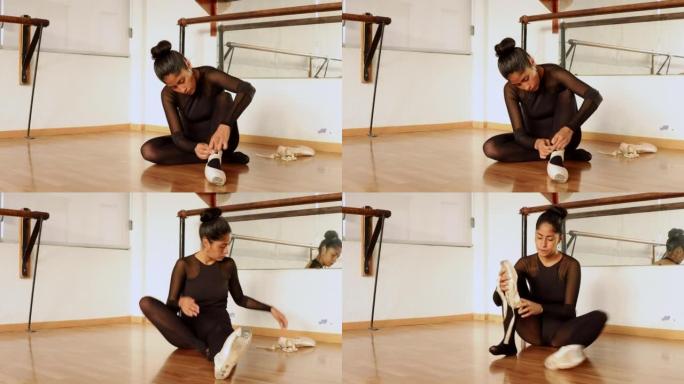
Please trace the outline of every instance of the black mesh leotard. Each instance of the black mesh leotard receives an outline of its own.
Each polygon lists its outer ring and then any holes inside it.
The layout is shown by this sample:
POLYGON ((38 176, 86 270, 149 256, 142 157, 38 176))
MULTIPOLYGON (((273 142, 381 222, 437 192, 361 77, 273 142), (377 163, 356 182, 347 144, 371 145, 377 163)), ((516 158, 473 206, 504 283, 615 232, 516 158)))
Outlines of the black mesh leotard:
POLYGON ((207 143, 220 124, 230 125, 230 135, 227 150, 224 150, 224 159, 230 160, 230 154, 234 152, 239 142, 239 135, 237 120, 250 103, 255 93, 254 87, 249 83, 208 66, 193 68, 193 73, 196 78, 197 83, 195 91, 191 96, 175 92, 166 85, 161 92, 162 103, 171 134, 149 140, 141 147, 141 153, 146 160, 160 164, 177 164, 199 162, 203 161, 195 156, 194 149, 198 143, 207 143), (226 90, 235 93, 235 101, 226 90))
POLYGON ((145 297, 140 300, 140 306, 144 314, 160 331, 169 342, 179 348, 193 348, 205 353, 210 359, 220 350, 225 340, 233 331, 229 314, 226 310, 228 291, 235 303, 245 308, 266 311, 270 311, 271 307, 243 294, 238 277, 236 265, 233 259, 226 258, 211 265, 205 265, 198 260, 194 254, 178 260, 173 269, 168 298, 166 305, 153 297, 145 297), (190 317, 183 314, 179 317, 179 301, 182 296, 192 297, 200 309, 197 317, 190 317))
MULTIPOLYGON (((517 287, 521 298, 540 304, 544 311, 539 315, 522 318, 515 312, 515 329, 520 337, 531 344, 558 347, 571 344, 589 345, 598 337, 604 326, 607 318, 606 313, 599 311, 593 311, 581 316, 576 317, 576 305, 578 297, 581 278, 581 270, 579 262, 570 256, 564 254, 558 262, 551 266, 547 267, 543 265, 536 253, 518 260, 514 267, 518 275, 517 287)), ((494 301, 497 306, 507 305, 495 290, 494 295, 494 301)), ((507 316, 504 322, 505 332, 510 325, 512 316, 507 316)), ((514 313, 508 306, 508 314, 514 313)))
POLYGON ((504 97, 513 132, 494 136, 485 142, 483 148, 486 156, 499 161, 531 161, 540 159, 538 151, 533 148, 537 138, 551 139, 562 128, 567 126, 574 131, 571 141, 566 148, 566 158, 586 161, 585 154, 575 152, 581 140, 581 126, 594 112, 603 100, 599 92, 580 80, 571 73, 556 64, 540 64, 543 72, 540 77, 539 88, 533 92, 526 92, 507 82, 504 87, 504 97), (575 95, 581 96, 584 100, 578 111, 575 95))

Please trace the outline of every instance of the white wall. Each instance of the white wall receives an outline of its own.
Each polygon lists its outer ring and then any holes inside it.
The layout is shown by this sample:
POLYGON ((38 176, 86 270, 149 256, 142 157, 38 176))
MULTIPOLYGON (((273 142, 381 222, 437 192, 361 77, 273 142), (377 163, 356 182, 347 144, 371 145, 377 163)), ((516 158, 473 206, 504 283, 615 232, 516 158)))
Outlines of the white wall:
MULTIPOLYGON (((581 79, 598 90, 604 96, 604 101, 596 112, 583 126, 583 131, 684 140, 684 118, 674 103, 684 96, 682 89, 684 79, 680 76, 657 77, 649 76, 580 76, 581 79), (667 124, 669 129, 660 129, 667 124)), ((549 13, 539 0, 521 0, 513 3, 505 0, 486 0, 486 11, 481 13, 486 19, 479 18, 479 22, 487 25, 486 67, 476 66, 473 72, 484 71, 486 80, 482 86, 486 91, 484 116, 486 121, 510 124, 503 97, 503 87, 505 83, 496 66, 497 60, 493 47, 505 37, 513 37, 520 45, 520 31, 519 16, 526 15, 549 13)), ((559 63, 558 34, 551 34, 551 21, 543 21, 529 24, 527 50, 535 59, 537 63, 559 63)), ((578 9, 596 6, 591 1, 574 2, 570 9, 578 9)), ((648 23, 643 28, 647 31, 655 27, 655 23, 648 23)), ((612 1, 612 6, 621 3, 612 1)), ((583 100, 578 97, 578 106, 583 100)))
MULTIPOLYGON (((445 247, 383 243, 377 291, 375 320, 445 316, 472 313, 472 302, 470 294, 473 284, 473 265, 472 250, 468 248, 445 247)), ((355 241, 344 241, 345 256, 342 260, 344 275, 343 285, 345 292, 343 299, 344 322, 370 321, 374 283, 374 277, 363 277, 362 272, 362 254, 360 242, 355 241)))
MULTIPOLYGON (((470 120, 471 112, 471 56, 383 50, 382 54, 376 102, 374 127, 450 123, 470 120)), ((347 128, 364 128, 369 125, 373 90, 373 83, 362 84, 361 50, 357 48, 343 48, 343 55, 343 118, 342 127, 347 128)))
MULTIPOLYGON (((255 86, 256 94, 252 103, 239 120, 241 133, 245 134, 327 142, 341 142, 341 79, 312 80, 308 79, 254 79, 244 78, 255 86)), ((140 50, 144 57, 142 88, 144 107, 140 122, 146 124, 167 126, 160 100, 160 93, 163 85, 154 74, 153 64, 148 51, 162 39, 171 41, 174 49, 178 49, 178 31, 177 20, 182 17, 206 16, 206 12, 194 2, 179 0, 148 0, 143 7, 145 24, 143 49, 140 50)), ((187 26, 186 35, 186 55, 194 66, 216 66, 216 37, 209 36, 209 23, 187 26)), ((251 31, 255 34, 271 34, 268 29, 251 31)), ((251 9, 259 9, 261 6, 251 6, 251 9)))
MULTIPOLYGON (((64 128, 121 124, 127 124, 129 120, 129 106, 127 102, 130 93, 129 76, 130 78, 129 58, 96 56, 45 52, 41 52, 35 94, 32 122, 32 128, 64 128)), ((18 52, 12 49, 0 49, 0 87, 3 91, 2 103, 0 103, 0 131, 25 130, 27 126, 31 93, 31 85, 19 85, 18 52)))
MULTIPOLYGON (((40 251, 34 301, 33 321, 38 322, 128 316, 131 279, 129 274, 130 262, 129 250, 90 249, 74 247, 65 247, 42 245, 40 251)), ((0 243, 0 290, 5 293, 0 311, 0 324, 26 323, 28 318, 32 279, 19 279, 19 266, 18 245, 14 243, 0 243)))

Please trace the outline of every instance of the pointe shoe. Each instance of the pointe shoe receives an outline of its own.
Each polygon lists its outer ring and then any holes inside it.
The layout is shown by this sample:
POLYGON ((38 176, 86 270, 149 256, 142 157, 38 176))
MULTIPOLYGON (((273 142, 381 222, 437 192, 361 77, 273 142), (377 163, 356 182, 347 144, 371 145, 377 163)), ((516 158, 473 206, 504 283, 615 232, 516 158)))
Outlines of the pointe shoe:
POLYGON ((223 186, 226 181, 226 176, 224 172, 221 167, 221 163, 222 151, 218 151, 217 153, 212 153, 209 157, 205 166, 205 178, 211 183, 218 186, 223 186))
POLYGON ((561 183, 567 182, 568 178, 568 173, 567 169, 563 166, 564 158, 564 150, 558 150, 551 153, 549 157, 549 161, 547 164, 547 173, 550 178, 554 181, 561 183))
POLYGON ((279 146, 276 151, 277 154, 282 157, 293 156, 315 156, 315 150, 309 147, 305 146, 288 147, 286 146, 279 146))
POLYGON ((298 350, 298 348, 307 347, 316 347, 316 342, 312 339, 307 337, 289 338, 284 337, 280 337, 277 344, 280 349, 286 352, 294 352, 298 350))
POLYGON ((656 146, 650 143, 632 144, 622 142, 619 147, 619 151, 624 154, 633 153, 641 154, 642 153, 657 153, 658 150, 656 146))
POLYGON ((221 350, 214 356, 214 370, 216 379, 224 379, 229 376, 233 369, 251 341, 251 332, 248 330, 243 331, 242 328, 237 328, 226 340, 221 350))
POLYGON ((569 369, 577 366, 587 359, 584 353, 584 346, 577 344, 562 346, 559 350, 547 357, 544 364, 546 368, 554 370, 561 369, 569 369))
MULTIPOLYGON (((511 263, 507 260, 503 260, 501 263, 501 270, 505 271, 506 274, 509 279, 509 289, 503 294, 508 304, 511 308, 515 309, 519 307, 521 303, 519 293, 517 290, 517 273, 511 263)), ((497 290, 501 293, 500 289, 497 285, 497 290)))

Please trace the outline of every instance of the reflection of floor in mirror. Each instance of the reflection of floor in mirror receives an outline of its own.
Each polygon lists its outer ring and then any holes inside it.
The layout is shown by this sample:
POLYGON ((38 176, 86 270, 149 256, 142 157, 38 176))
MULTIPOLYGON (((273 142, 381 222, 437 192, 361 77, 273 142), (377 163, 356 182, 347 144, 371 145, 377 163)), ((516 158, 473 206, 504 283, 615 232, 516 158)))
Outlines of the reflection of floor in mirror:
POLYGON ((522 163, 499 163, 485 157, 481 148, 486 139, 503 131, 464 128, 442 131, 390 134, 379 133, 373 140, 366 137, 345 137, 343 147, 343 191, 421 191, 430 192, 445 191, 499 191, 503 192, 530 191, 553 192, 586 191, 598 192, 603 191, 678 191, 684 183, 684 151, 662 149, 656 154, 644 154, 637 159, 617 158, 598 153, 617 150, 618 144, 584 140, 580 146, 594 154, 591 163, 570 162, 566 163, 570 175, 568 184, 552 183, 546 174, 546 161, 522 163))
POLYGON ((344 383, 510 383, 514 384, 555 383, 680 383, 684 382, 684 341, 665 340, 609 334, 604 334, 585 351, 589 359, 576 368, 562 371, 552 371, 544 368, 544 359, 556 349, 529 346, 516 357, 502 358, 489 355, 488 347, 501 341, 503 329, 501 324, 481 321, 461 321, 444 324, 383 328, 374 332, 366 330, 354 331, 344 331, 343 358, 344 383))
MULTIPOLYGON (((214 382, 213 364, 196 351, 178 350, 167 342, 153 326, 134 324, 43 330, 30 334, 26 332, 10 332, 0 333, 0 383, 203 383, 214 382)), ((342 359, 340 344, 319 343, 314 349, 302 349, 295 353, 275 352, 262 349, 257 346, 270 346, 276 342, 276 338, 254 336, 251 345, 238 364, 231 380, 218 382, 247 383, 340 383, 342 359)))
POLYGON ((163 135, 158 133, 120 132, 105 132, 82 134, 38 137, 32 140, 20 139, 0 139, 0 191, 116 191, 203 192, 232 192, 237 191, 288 192, 297 191, 336 192, 341 190, 341 154, 318 152, 315 157, 288 162, 259 157, 255 154, 272 154, 276 147, 243 143, 237 148, 251 157, 249 166, 224 164, 227 180, 226 185, 219 187, 211 185, 204 179, 204 164, 157 166, 141 158, 140 147, 147 139, 163 135))

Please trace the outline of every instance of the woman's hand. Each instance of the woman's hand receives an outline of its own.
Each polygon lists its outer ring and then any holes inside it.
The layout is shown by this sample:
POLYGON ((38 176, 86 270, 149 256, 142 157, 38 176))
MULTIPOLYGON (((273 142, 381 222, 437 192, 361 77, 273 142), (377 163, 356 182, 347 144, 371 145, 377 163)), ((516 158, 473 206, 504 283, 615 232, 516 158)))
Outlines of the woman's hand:
POLYGON ((225 124, 220 124, 215 132, 212 136, 209 143, 209 149, 216 152, 220 150, 225 150, 228 146, 228 139, 230 135, 230 127, 225 124))
POLYGON ((573 133, 572 129, 566 126, 562 128, 555 134, 551 140, 551 143, 556 150, 563 150, 570 142, 574 132, 573 133))
POLYGON ((504 293, 508 291, 508 283, 509 279, 505 270, 501 270, 499 273, 499 287, 504 293))
POLYGON ((288 323, 287 319, 284 314, 274 307, 271 307, 271 313, 274 318, 279 324, 281 328, 286 329, 288 325, 288 323))
POLYGON ((190 317, 196 317, 199 313, 200 309, 198 305, 197 305, 192 297, 184 296, 179 299, 179 305, 183 314, 190 317))
POLYGON ((518 314, 523 318, 527 317, 541 314, 543 312, 543 308, 540 304, 521 298, 521 304, 518 310, 518 314))
POLYGON ((541 139, 536 139, 534 147, 539 152, 540 158, 545 159, 553 152, 555 148, 552 144, 550 140, 547 139, 543 139, 539 138, 541 139))
POLYGON ((196 156, 200 159, 205 160, 212 154, 212 151, 208 145, 204 143, 198 143, 195 147, 195 152, 196 156))

